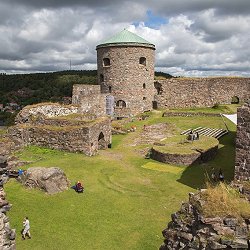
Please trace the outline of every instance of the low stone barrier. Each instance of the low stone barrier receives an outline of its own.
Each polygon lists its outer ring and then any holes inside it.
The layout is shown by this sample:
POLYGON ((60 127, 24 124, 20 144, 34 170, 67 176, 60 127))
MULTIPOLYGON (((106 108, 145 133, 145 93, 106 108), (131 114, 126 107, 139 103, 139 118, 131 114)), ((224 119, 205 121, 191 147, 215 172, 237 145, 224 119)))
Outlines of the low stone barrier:
POLYGON ((168 111, 170 112, 164 112, 162 116, 165 117, 175 116, 186 117, 200 116, 215 117, 220 117, 220 114, 211 113, 201 112, 174 112, 168 111))
POLYGON ((213 159, 216 155, 218 150, 218 145, 216 146, 211 148, 205 151, 194 150, 194 152, 190 154, 181 154, 161 152, 153 148, 152 147, 151 154, 151 158, 158 161, 165 163, 177 165, 183 165, 188 166, 199 163, 206 162, 213 159))

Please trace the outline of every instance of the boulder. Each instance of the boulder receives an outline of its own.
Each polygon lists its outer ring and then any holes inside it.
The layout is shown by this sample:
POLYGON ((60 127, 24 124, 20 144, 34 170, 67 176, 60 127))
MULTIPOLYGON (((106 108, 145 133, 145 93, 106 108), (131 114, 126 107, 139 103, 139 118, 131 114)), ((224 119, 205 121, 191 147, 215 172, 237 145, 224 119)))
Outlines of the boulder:
POLYGON ((23 182, 25 186, 32 188, 38 188, 43 190, 49 194, 53 194, 56 193, 61 192, 68 189, 70 183, 69 182, 66 176, 63 171, 59 168, 55 167, 48 168, 38 167, 32 167, 27 170, 21 178, 21 182, 23 182))

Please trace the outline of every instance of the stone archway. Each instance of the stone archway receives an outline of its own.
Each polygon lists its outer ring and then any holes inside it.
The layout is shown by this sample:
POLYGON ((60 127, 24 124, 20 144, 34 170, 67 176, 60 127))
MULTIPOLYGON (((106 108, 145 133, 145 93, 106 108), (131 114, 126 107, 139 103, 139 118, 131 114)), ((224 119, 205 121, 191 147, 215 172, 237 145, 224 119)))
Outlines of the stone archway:
POLYGON ((103 132, 101 132, 98 137, 98 149, 105 149, 106 147, 106 143, 105 138, 103 132))
POLYGON ((239 102, 240 101, 238 96, 233 96, 231 100, 231 104, 238 104, 239 102))

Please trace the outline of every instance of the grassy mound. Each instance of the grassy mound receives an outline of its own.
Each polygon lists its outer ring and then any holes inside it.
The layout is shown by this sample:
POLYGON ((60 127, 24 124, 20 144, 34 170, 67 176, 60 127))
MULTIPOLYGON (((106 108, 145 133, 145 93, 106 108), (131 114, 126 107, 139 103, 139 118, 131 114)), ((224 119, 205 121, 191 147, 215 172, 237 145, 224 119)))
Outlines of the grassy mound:
POLYGON ((218 140, 212 137, 202 136, 201 135, 199 140, 190 141, 186 140, 187 135, 176 135, 178 136, 171 137, 164 140, 160 142, 161 146, 159 145, 154 145, 153 148, 157 151, 162 153, 177 154, 192 154, 195 152, 200 151, 204 152, 211 148, 218 146, 219 142, 218 140))

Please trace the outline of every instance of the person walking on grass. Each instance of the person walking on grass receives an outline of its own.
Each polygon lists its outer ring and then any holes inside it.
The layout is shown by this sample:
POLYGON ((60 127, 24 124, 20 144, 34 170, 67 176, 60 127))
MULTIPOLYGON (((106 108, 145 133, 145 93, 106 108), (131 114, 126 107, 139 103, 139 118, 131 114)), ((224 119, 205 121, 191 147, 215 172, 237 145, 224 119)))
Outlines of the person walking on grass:
POLYGON ((28 217, 25 217, 23 222, 23 226, 22 237, 24 241, 26 236, 27 235, 29 239, 31 239, 30 230, 29 232, 30 228, 30 223, 28 219, 28 217))

